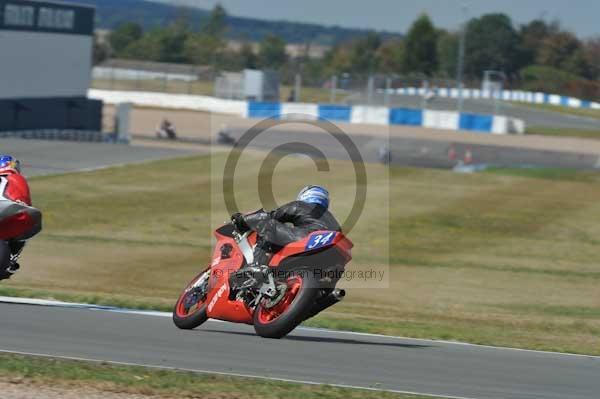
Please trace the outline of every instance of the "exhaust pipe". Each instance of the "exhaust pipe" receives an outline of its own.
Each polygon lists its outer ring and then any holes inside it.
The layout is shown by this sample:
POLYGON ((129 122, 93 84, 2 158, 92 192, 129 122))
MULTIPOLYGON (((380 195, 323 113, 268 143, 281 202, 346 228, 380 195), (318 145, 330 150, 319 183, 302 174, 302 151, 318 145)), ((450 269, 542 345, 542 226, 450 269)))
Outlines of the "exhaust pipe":
POLYGON ((326 309, 334 305, 339 302, 344 298, 346 293, 344 289, 334 289, 331 293, 317 301, 312 309, 308 312, 304 318, 306 320, 316 315, 326 309))
POLYGON ((328 295, 332 297, 337 300, 335 301, 338 302, 340 301, 345 297, 346 293, 344 289, 334 289, 330 295, 328 295))

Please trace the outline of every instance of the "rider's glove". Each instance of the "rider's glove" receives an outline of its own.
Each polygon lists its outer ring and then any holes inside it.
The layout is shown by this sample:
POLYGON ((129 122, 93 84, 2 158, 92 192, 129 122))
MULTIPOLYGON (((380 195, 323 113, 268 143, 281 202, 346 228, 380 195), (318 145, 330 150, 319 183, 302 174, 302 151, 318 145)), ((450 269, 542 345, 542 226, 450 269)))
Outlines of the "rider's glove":
POLYGON ((240 213, 239 212, 232 215, 231 220, 236 229, 242 234, 250 230, 249 226, 247 224, 244 219, 244 216, 240 213))

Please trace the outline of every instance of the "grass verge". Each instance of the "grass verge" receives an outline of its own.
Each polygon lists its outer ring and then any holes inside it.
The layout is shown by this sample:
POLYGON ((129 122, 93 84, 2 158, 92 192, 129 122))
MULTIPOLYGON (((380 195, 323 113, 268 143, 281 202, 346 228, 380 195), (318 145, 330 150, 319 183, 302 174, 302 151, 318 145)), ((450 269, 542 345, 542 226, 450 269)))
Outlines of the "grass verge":
POLYGON ((556 105, 548 104, 532 104, 530 103, 512 102, 516 105, 545 111, 556 112, 564 114, 600 119, 600 110, 596 109, 582 108, 575 108, 556 105))
POLYGON ((322 398, 334 399, 353 398, 425 399, 424 396, 405 395, 387 392, 340 388, 324 385, 308 385, 258 379, 175 371, 159 370, 141 367, 112 365, 103 363, 94 363, 0 354, 0 381, 21 378, 26 380, 28 389, 32 386, 62 386, 68 390, 79 385, 100 391, 149 396, 159 395, 163 398, 198 398, 202 397, 227 399, 232 398, 256 398, 265 399, 286 397, 303 399, 322 398))
POLYGON ((574 169, 554 168, 517 168, 493 167, 485 170, 484 173, 509 176, 522 177, 551 180, 586 182, 595 183, 600 182, 600 173, 589 171, 583 171, 574 169))
POLYGON ((526 130, 526 134, 531 135, 537 135, 555 137, 570 137, 592 139, 600 139, 600 121, 599 123, 599 128, 595 130, 579 129, 556 128, 539 126, 527 126, 526 130))

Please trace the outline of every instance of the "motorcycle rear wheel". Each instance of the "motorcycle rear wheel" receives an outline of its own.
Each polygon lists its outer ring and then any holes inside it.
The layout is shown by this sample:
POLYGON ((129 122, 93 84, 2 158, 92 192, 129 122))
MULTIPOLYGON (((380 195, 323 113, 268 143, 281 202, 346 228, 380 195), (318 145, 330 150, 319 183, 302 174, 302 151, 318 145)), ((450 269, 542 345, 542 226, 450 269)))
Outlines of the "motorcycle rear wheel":
POLYGON ((198 280, 204 277, 208 278, 207 274, 210 274, 209 269, 196 276, 186 287, 176 302, 172 315, 173 321, 176 326, 181 329, 193 329, 204 323, 208 318, 206 308, 207 310, 206 298, 194 297, 195 294, 193 286, 198 282, 198 280))
POLYGON ((289 277, 286 281, 287 288, 283 298, 274 306, 267 308, 264 300, 259 303, 254 311, 253 320, 254 328, 257 334, 262 337, 278 339, 284 337, 293 330, 304 320, 305 316, 312 308, 319 292, 316 279, 309 273, 289 277))

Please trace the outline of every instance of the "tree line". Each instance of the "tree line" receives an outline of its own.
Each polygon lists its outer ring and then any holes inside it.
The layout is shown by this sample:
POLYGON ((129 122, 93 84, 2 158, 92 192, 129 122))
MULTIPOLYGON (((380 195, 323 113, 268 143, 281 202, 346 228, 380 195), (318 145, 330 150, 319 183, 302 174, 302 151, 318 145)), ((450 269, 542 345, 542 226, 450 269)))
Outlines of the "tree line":
MULTIPOLYGON (((274 35, 267 35, 260 41, 257 52, 251 42, 242 40, 240 48, 232 50, 225 39, 227 14, 224 8, 217 5, 200 29, 195 31, 184 17, 168 25, 144 31, 137 23, 123 23, 111 33, 108 40, 110 49, 99 51, 101 59, 109 54, 113 57, 211 66, 218 70, 237 70, 245 68, 264 68, 280 70, 284 81, 291 81, 297 72, 301 72, 305 83, 320 84, 332 75, 349 74, 362 77, 380 74, 404 77, 454 79, 457 75, 457 63, 461 33, 436 28, 427 14, 419 15, 404 38, 385 38, 373 31, 357 39, 336 44, 321 58, 311 58, 306 55, 291 57, 287 55, 285 41, 274 35)), ((496 13, 470 19, 464 27, 465 45, 464 74, 467 81, 477 82, 487 69, 504 73, 506 85, 530 90, 563 93, 586 98, 600 98, 600 85, 596 82, 600 77, 600 37, 582 40, 572 33, 561 28, 559 23, 538 19, 517 27, 507 15, 496 13)))

